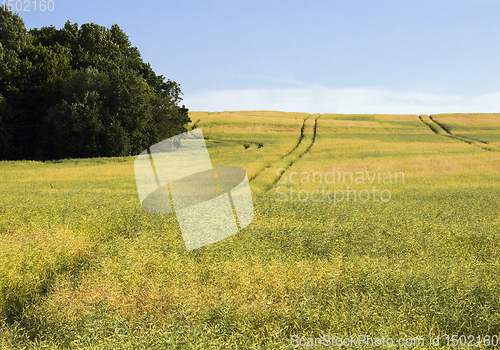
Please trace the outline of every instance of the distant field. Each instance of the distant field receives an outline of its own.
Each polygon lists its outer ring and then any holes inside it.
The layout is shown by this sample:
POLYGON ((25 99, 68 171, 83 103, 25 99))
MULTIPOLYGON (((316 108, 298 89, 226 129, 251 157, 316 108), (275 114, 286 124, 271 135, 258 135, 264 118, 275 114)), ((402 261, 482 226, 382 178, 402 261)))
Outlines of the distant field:
POLYGON ((214 244, 187 253, 175 215, 150 214, 141 209, 136 190, 133 164, 135 157, 66 160, 51 162, 0 162, 0 348, 165 349, 292 349, 293 339, 319 338, 327 335, 344 338, 361 335, 399 339, 424 337, 427 349, 429 337, 441 336, 440 346, 446 345, 446 335, 500 335, 500 114, 378 115, 307 114, 260 111, 254 112, 191 112, 191 127, 202 128, 213 165, 235 165, 248 171, 255 208, 255 219, 244 231, 214 244))

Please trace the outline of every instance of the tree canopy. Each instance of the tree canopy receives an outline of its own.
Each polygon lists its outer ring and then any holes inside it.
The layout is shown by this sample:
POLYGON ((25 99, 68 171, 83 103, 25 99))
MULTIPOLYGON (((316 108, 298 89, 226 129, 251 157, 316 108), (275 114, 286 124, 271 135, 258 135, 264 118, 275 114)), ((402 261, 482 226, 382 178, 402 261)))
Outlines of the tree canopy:
POLYGON ((109 29, 93 23, 80 25, 68 21, 61 30, 51 26, 27 31, 21 18, 3 5, 0 9, 0 159, 35 159, 40 160, 66 158, 123 156, 138 154, 147 147, 166 138, 185 131, 189 119, 187 107, 179 105, 182 100, 179 84, 155 73, 149 64, 144 62, 137 47, 132 46, 127 35, 115 24, 109 29))

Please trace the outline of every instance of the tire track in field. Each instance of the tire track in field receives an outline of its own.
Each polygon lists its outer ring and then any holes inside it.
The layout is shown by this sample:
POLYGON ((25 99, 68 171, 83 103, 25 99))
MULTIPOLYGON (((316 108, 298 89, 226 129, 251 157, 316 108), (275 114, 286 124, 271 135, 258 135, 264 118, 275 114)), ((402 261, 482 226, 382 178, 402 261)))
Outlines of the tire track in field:
POLYGON ((445 132, 444 136, 446 136, 463 142, 480 148, 487 151, 494 151, 497 149, 480 146, 482 145, 479 144, 488 145, 488 141, 480 140, 468 137, 453 134, 449 128, 443 123, 441 123, 434 119, 432 115, 430 115, 429 118, 434 124, 433 126, 436 127, 435 125, 445 132))
POLYGON ((249 179, 250 183, 252 181, 259 175, 267 169, 271 167, 272 164, 283 159, 289 155, 297 149, 301 143, 304 137, 304 131, 306 122, 309 118, 312 115, 308 115, 303 121, 303 123, 301 127, 299 139, 296 145, 286 154, 282 156, 275 161, 267 165, 260 170, 249 179))
POLYGON ((193 123, 191 130, 193 130, 199 127, 198 126, 197 124, 200 122, 200 119, 199 119, 193 123))
POLYGON ((298 148, 302 141, 304 137, 304 132, 306 121, 309 119, 310 115, 304 119, 301 129, 300 136, 300 137, 297 144, 296 143, 295 147, 286 154, 279 159, 280 160, 285 158, 286 157, 298 148))
POLYGON ((421 115, 419 115, 418 118, 426 125, 431 129, 431 131, 438 135, 439 135, 439 131, 436 126, 432 123, 429 123, 423 119, 421 115))
POLYGON ((275 181, 273 181, 271 185, 266 189, 266 192, 273 188, 279 181, 284 173, 288 170, 289 170, 292 165, 301 158, 307 153, 308 153, 311 148, 314 144, 316 139, 317 132, 317 128, 318 120, 321 116, 321 114, 315 119, 313 131, 313 136, 311 142, 308 146, 305 151, 301 153, 295 158, 291 160, 284 170, 280 172, 275 181))

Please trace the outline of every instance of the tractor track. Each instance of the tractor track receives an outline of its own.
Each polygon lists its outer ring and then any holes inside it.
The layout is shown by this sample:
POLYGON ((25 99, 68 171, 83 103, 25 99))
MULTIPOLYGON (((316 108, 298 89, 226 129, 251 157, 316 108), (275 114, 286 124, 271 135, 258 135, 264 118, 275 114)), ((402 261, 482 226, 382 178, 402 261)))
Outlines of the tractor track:
POLYGON ((192 126, 191 130, 193 130, 197 128, 198 128, 198 124, 201 120, 199 119, 195 121, 192 126))
POLYGON ((439 132, 436 126, 431 123, 429 123, 423 120, 422 116, 420 115, 418 116, 421 121, 430 128, 432 132, 438 135, 439 135, 439 132))
POLYGON ((296 145, 287 153, 276 160, 276 161, 269 164, 264 167, 249 179, 250 183, 252 181, 259 175, 267 169, 271 167, 274 163, 283 159, 289 155, 297 149, 301 143, 304 137, 304 132, 306 121, 309 119, 310 115, 303 120, 303 123, 301 127, 299 139, 296 145))
POLYGON ((301 158, 307 153, 308 153, 311 148, 314 144, 316 139, 317 132, 317 128, 318 120, 321 116, 321 113, 315 120, 313 131, 313 136, 311 142, 308 146, 305 151, 298 155, 295 159, 291 160, 289 164, 284 169, 277 177, 275 181, 273 181, 271 185, 265 190, 268 191, 274 187, 279 181, 284 173, 297 161, 301 158))
POLYGON ((448 137, 468 144, 482 149, 488 151, 495 151, 495 149, 489 148, 481 145, 488 145, 488 141, 481 140, 454 134, 451 131, 448 126, 435 120, 432 115, 429 115, 429 119, 431 123, 424 120, 420 114, 419 119, 431 129, 435 134, 448 137))

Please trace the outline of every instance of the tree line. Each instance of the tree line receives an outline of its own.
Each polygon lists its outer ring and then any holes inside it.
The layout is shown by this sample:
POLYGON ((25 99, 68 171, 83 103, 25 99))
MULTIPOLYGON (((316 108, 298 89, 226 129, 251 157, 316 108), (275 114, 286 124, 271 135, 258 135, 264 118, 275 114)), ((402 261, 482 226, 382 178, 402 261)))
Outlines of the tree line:
POLYGON ((148 63, 143 62, 139 50, 132 46, 127 35, 115 24, 109 29, 92 23, 80 25, 67 21, 62 30, 51 26, 27 31, 22 18, 3 5, 0 9, 0 159, 9 160, 25 159, 42 160, 69 158, 106 157, 136 155, 149 146, 166 138, 186 131, 187 124, 190 120, 187 107, 179 105, 182 100, 179 84, 156 74, 148 63))

